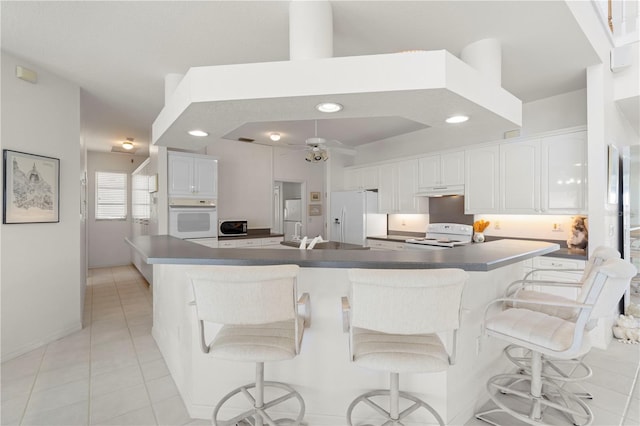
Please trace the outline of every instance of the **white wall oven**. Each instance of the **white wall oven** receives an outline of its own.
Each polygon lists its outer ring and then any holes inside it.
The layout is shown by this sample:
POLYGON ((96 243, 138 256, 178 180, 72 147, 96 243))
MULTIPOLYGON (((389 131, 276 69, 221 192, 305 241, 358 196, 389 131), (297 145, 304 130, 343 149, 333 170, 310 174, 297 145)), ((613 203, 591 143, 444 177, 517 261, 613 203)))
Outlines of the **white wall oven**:
POLYGON ((218 234, 218 221, 216 200, 212 199, 191 199, 175 198, 169 200, 169 235, 182 239, 193 238, 217 238, 218 234))

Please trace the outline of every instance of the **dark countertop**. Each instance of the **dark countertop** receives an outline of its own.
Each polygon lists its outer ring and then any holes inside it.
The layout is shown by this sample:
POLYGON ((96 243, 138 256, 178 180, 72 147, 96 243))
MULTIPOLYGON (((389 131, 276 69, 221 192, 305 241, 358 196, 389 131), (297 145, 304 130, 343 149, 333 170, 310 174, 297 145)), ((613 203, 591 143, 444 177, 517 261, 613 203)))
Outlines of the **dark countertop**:
POLYGON ((558 245, 545 242, 524 240, 502 240, 477 244, 471 244, 444 250, 373 251, 369 250, 304 250, 233 248, 235 249, 214 249, 166 235, 134 237, 126 240, 142 257, 144 261, 150 264, 235 265, 264 265, 290 263, 305 267, 385 269, 414 269, 459 268, 469 271, 488 271, 558 250, 558 245))
MULTIPOLYGON (((317 243, 313 249, 322 249, 345 250, 368 250, 371 248, 363 246, 354 244, 344 243, 333 241, 325 241, 327 242, 317 243)), ((284 241, 279 244, 295 248, 299 248, 301 242, 289 241, 284 241)), ((311 241, 311 240, 307 241, 307 246, 311 241)))
POLYGON ((284 234, 274 233, 253 233, 249 232, 247 235, 231 236, 219 236, 217 240, 229 240, 250 239, 264 238, 279 237, 284 237, 284 234))
MULTIPOLYGON (((588 256, 586 250, 574 249, 570 249, 566 247, 566 242, 552 240, 554 241, 534 239, 525 239, 531 241, 548 242, 553 244, 557 244, 560 246, 559 250, 543 255, 553 257, 580 260, 588 260, 588 256)), ((387 241, 404 241, 412 236, 404 235, 385 235, 383 236, 368 236, 367 239, 387 241)), ((491 241, 506 240, 521 240, 521 239, 509 237, 497 237, 487 236, 487 242, 491 241)), ((423 237, 423 234, 419 235, 423 237)))

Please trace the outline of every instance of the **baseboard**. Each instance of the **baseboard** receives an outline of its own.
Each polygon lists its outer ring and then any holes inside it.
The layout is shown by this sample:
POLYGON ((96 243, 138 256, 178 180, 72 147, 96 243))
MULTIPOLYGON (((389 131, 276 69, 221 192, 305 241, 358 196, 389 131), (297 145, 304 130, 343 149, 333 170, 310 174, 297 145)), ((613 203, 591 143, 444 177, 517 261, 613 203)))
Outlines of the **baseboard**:
MULTIPOLYGON (((82 323, 78 322, 70 327, 60 330, 44 338, 29 343, 18 348, 7 352, 2 352, 0 358, 0 362, 5 362, 18 357, 42 346, 50 343, 63 337, 65 337, 75 332, 82 330, 82 323)), ((3 350, 6 348, 3 344, 3 350)))

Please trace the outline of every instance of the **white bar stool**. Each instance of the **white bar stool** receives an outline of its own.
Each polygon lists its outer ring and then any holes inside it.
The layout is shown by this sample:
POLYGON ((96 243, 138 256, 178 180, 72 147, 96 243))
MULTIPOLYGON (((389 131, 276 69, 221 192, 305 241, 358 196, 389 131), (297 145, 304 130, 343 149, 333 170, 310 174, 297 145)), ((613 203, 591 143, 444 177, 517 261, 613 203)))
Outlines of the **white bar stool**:
POLYGON ((456 331, 459 327, 462 291, 468 276, 467 272, 458 269, 408 270, 376 270, 354 269, 348 271, 351 288, 351 299, 343 298, 344 329, 349 331, 350 360, 361 367, 390 373, 390 390, 376 390, 362 394, 349 405, 347 412, 347 425, 353 426, 352 414, 355 407, 361 404, 369 407, 385 419, 384 425, 401 425, 401 421, 420 408, 428 410, 440 425, 444 425, 443 419, 429 404, 408 393, 399 391, 399 373, 432 373, 444 371, 455 362, 456 331), (436 332, 454 331, 454 340, 451 356, 436 332), (388 396, 390 400, 388 411, 375 402, 373 397, 388 396), (400 399, 410 400, 410 405, 400 413, 400 399))
MULTIPOLYGON (((590 282, 589 277, 602 263, 609 259, 620 259, 620 253, 615 249, 604 246, 598 246, 586 264, 579 282, 567 282, 530 279, 530 276, 537 271, 580 271, 573 269, 536 269, 530 272, 521 280, 516 281, 510 284, 505 293, 505 297, 518 299, 518 303, 505 303, 509 307, 517 307, 541 312, 571 321, 576 321, 579 310, 573 308, 534 303, 538 301, 558 303, 584 302, 588 289, 584 284, 590 282), (546 292, 546 288, 560 288, 562 287, 579 288, 580 292, 575 300, 546 292), (542 291, 530 289, 534 286, 540 287, 542 291)), ((580 358, 566 360, 552 359, 543 355, 542 360, 542 376, 563 384, 573 384, 579 386, 579 382, 592 376, 592 369, 580 358)), ((523 349, 516 345, 509 345, 504 350, 507 359, 519 368, 521 373, 530 375, 531 367, 529 363, 531 358, 529 353, 521 354, 523 349)), ((591 393, 582 389, 573 393, 582 398, 589 399, 593 398, 591 393)), ((593 329, 598 321, 590 321, 587 325, 587 330, 593 329)))
POLYGON ((284 423, 300 426, 305 410, 304 401, 300 394, 287 384, 278 382, 264 381, 264 363, 291 359, 299 354, 304 328, 310 325, 310 301, 307 292, 297 301, 296 277, 300 268, 296 265, 275 265, 271 266, 214 266, 188 273, 194 291, 194 303, 200 332, 202 352, 221 359, 256 363, 256 382, 235 389, 221 399, 213 411, 213 424, 217 426, 258 425, 266 424, 273 426, 284 423), (244 395, 252 407, 231 419, 223 420, 218 418, 219 411, 228 400, 239 394, 244 395), (271 408, 292 399, 297 400, 298 411, 294 419, 275 419, 267 412, 271 408), (204 322, 224 324, 211 343, 207 343, 204 330, 204 322), (281 395, 270 401, 264 401, 265 387, 278 388, 281 395), (298 313, 301 306, 305 305, 304 314, 298 313))
POLYGON ((587 354, 591 348, 587 331, 588 322, 610 316, 629 285, 630 280, 636 273, 636 268, 628 262, 620 259, 609 259, 593 270, 584 284, 586 295, 583 302, 535 302, 546 306, 574 309, 578 311, 575 322, 542 312, 517 307, 518 300, 514 298, 497 299, 488 305, 485 312, 484 329, 486 335, 501 339, 530 351, 530 375, 514 374, 502 374, 494 376, 487 382, 487 390, 491 399, 497 407, 475 414, 477 418, 493 425, 513 425, 513 419, 506 423, 500 423, 497 414, 505 413, 511 417, 531 425, 549 424, 542 419, 546 409, 553 409, 576 425, 589 425, 593 423, 593 414, 589 406, 574 394, 563 389, 552 381, 542 375, 542 356, 558 359, 572 359, 587 354), (515 410, 506 402, 508 398, 522 399, 527 403, 527 410, 515 410), (514 305, 496 314, 489 314, 490 308, 496 304, 504 305, 505 301, 514 305), (522 387, 528 381, 529 387, 522 387))

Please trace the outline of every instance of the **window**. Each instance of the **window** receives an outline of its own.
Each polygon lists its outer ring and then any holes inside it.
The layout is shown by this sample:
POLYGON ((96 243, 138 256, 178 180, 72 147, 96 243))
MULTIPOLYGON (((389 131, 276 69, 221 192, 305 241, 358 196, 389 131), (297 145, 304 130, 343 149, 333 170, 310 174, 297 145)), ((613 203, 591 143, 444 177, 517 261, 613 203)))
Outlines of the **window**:
POLYGON ((149 188, 149 176, 142 174, 136 174, 132 176, 132 219, 150 219, 150 204, 151 206, 149 188))
POLYGON ((101 172, 96 172, 96 211, 95 215, 96 219, 111 220, 119 220, 126 219, 127 215, 127 173, 101 172))

